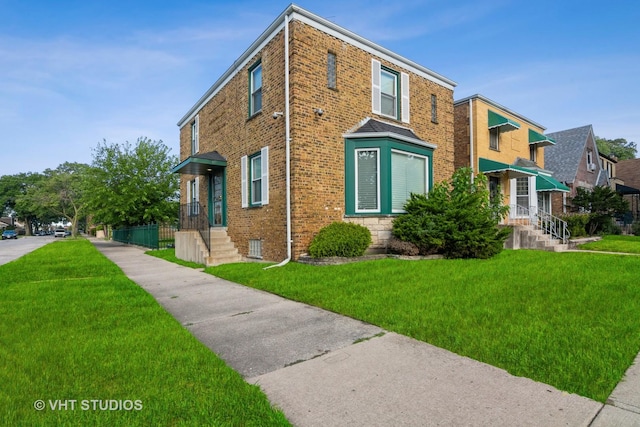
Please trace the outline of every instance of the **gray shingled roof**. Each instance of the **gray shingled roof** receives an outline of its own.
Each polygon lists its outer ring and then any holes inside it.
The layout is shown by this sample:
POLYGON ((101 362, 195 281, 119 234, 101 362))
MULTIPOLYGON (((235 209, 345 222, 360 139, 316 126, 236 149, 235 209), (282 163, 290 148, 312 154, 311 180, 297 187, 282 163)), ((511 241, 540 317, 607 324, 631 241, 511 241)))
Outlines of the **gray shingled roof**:
POLYGON ((413 131, 407 128, 397 126, 387 123, 375 120, 370 118, 359 128, 353 134, 364 133, 387 133, 385 132, 393 133, 414 139, 421 140, 413 131))
POLYGON ((580 162, 582 158, 589 135, 592 131, 592 125, 588 125, 580 127, 546 134, 545 135, 555 140, 556 145, 544 147, 545 169, 552 171, 556 179, 561 182, 568 183, 573 183, 577 173, 580 162))

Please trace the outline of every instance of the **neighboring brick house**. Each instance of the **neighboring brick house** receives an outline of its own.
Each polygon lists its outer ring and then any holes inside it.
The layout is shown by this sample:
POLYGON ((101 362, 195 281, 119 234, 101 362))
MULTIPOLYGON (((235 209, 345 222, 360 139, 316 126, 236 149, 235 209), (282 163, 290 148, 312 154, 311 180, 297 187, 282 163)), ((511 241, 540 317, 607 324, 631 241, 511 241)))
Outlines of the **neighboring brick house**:
POLYGON ((471 166, 475 174, 482 172, 487 175, 491 192, 502 192, 505 204, 510 206, 509 219, 528 218, 532 215, 537 215, 539 211, 550 213, 551 194, 560 194, 569 190, 555 179, 550 171, 545 168, 545 151, 554 144, 554 140, 544 135, 545 127, 479 94, 455 101, 454 106, 455 150, 455 168, 471 166))
POLYGON ((570 192, 552 198, 553 212, 559 214, 573 211, 570 200, 575 197, 577 188, 592 189, 596 186, 609 186, 608 174, 602 167, 593 129, 591 125, 579 127, 547 134, 555 140, 556 144, 545 151, 545 162, 547 169, 551 170, 556 178, 570 188, 570 192))
POLYGON ((616 190, 625 197, 625 198, 629 203, 630 212, 634 220, 640 219, 640 159, 636 158, 635 159, 619 160, 616 166, 616 177, 624 182, 622 184, 618 184, 616 190))
POLYGON ((616 187, 620 185, 624 185, 624 181, 618 177, 617 172, 617 165, 618 161, 617 157, 613 155, 609 156, 599 153, 599 160, 601 168, 604 174, 606 174, 608 183, 612 190, 616 190, 616 187))
MULTIPOLYGON (((224 229, 242 256, 271 260, 296 259, 307 250, 312 239, 321 228, 335 221, 356 222, 369 227, 373 235, 375 249, 384 250, 390 231, 392 218, 400 212, 409 192, 427 192, 434 182, 449 178, 454 171, 453 128, 453 81, 294 5, 290 5, 211 87, 180 121, 180 163, 173 171, 181 174, 181 203, 183 220, 205 213, 214 230, 224 229)), ((184 236, 176 241, 176 253, 189 259, 194 246, 184 236)), ((219 262, 209 257, 207 263, 219 262)))

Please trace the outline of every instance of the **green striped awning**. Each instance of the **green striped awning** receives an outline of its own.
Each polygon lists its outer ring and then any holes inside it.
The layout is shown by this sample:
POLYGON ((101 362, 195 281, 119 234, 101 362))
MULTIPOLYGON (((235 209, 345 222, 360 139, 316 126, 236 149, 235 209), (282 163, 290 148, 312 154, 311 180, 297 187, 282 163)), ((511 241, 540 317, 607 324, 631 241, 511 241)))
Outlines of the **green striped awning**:
POLYGON ((570 188, 558 181, 551 176, 540 173, 536 177, 536 190, 539 192, 555 191, 564 192, 570 192, 570 188))
POLYGON ((515 130, 520 128, 520 124, 491 110, 488 110, 488 129, 499 128, 500 132, 515 130))
POLYGON ((542 147, 551 145, 555 145, 555 140, 537 132, 530 129, 529 130, 529 143, 530 145, 537 144, 537 145, 542 147))
POLYGON ((525 168, 500 162, 491 160, 484 158, 479 158, 479 171, 485 174, 498 173, 506 172, 509 178, 517 178, 522 177, 535 176, 536 172, 525 168))

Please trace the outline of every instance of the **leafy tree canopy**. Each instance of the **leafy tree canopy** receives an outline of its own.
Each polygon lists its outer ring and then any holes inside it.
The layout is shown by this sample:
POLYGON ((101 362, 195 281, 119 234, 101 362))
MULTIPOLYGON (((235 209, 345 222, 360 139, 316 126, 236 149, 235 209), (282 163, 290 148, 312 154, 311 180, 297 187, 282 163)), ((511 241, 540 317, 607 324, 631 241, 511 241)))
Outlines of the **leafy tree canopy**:
POLYGON ((157 141, 142 137, 133 145, 128 142, 121 144, 100 143, 94 151, 90 177, 86 182, 90 210, 94 217, 94 222, 108 224, 116 227, 137 225, 156 222, 164 222, 178 217, 179 180, 177 175, 170 172, 172 167, 177 164, 178 158, 169 154, 170 150, 161 140, 157 141))
POLYGON ((607 156, 614 156, 621 160, 634 159, 637 153, 636 142, 629 142, 623 138, 619 138, 611 140, 596 136, 596 142, 599 152, 607 156))
POLYGON ((86 214, 87 199, 85 183, 89 175, 89 166, 85 164, 66 162, 54 170, 49 169, 45 170, 43 179, 29 189, 21 198, 21 203, 30 206, 38 212, 38 216, 56 220, 63 219, 72 223, 72 233, 76 236, 78 229, 78 223, 86 214))
POLYGON ((606 231, 612 221, 613 217, 625 214, 629 209, 629 204, 624 198, 609 187, 605 186, 597 186, 590 190, 579 187, 576 190, 576 195, 571 201, 573 205, 589 213, 589 222, 586 227, 588 233, 592 235, 602 231, 606 231))

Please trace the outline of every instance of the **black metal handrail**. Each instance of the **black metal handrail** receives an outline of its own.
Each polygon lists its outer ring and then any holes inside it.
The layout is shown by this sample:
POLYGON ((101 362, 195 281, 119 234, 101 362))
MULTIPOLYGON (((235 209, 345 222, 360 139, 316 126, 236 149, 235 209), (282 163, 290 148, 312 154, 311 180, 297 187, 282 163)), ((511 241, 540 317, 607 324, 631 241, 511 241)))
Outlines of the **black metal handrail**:
POLYGON ((210 251, 210 243, 211 239, 210 232, 210 226, 209 219, 207 214, 206 207, 202 206, 199 202, 191 203, 180 205, 179 222, 179 228, 182 230, 197 230, 202 238, 208 251, 210 251))

